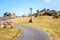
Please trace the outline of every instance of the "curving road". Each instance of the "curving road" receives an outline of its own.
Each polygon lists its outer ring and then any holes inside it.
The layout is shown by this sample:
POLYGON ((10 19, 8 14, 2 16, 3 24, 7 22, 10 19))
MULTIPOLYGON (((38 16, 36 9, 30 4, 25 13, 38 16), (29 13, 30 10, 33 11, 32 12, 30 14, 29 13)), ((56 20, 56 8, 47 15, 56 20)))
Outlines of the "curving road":
POLYGON ((21 35, 15 40, 50 40, 46 32, 45 32, 41 29, 34 28, 28 27, 23 26, 18 24, 16 24, 13 26, 20 28, 22 31, 21 35))

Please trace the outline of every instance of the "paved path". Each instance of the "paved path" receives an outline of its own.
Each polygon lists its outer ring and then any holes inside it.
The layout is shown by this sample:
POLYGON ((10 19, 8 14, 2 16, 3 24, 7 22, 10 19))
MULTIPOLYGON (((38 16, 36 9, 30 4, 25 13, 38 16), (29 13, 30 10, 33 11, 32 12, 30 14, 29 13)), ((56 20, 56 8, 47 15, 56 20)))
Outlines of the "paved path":
POLYGON ((15 40, 50 40, 46 32, 45 32, 41 29, 33 28, 29 27, 25 27, 21 25, 16 24, 13 26, 15 26, 21 29, 22 30, 22 34, 15 40))

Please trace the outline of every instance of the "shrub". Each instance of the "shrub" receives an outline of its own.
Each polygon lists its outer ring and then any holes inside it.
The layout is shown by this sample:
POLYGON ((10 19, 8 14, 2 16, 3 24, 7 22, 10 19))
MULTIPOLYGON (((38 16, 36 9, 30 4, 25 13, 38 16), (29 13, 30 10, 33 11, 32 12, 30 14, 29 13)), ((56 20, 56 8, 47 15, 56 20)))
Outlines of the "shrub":
POLYGON ((59 15, 58 14, 54 14, 53 17, 54 19, 58 19, 59 17, 59 15))
POLYGON ((4 26, 4 28, 7 28, 7 26, 4 26))
POLYGON ((38 16, 38 13, 34 13, 33 16, 36 17, 38 16))

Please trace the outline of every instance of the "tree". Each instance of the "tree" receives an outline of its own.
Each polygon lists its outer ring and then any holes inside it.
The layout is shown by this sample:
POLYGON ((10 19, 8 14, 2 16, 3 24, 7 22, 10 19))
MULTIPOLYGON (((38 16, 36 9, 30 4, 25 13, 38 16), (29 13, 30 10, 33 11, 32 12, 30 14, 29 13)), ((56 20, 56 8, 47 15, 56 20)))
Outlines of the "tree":
POLYGON ((25 13, 23 16, 22 14, 22 17, 26 17, 25 13))
POLYGON ((56 14, 58 12, 55 10, 51 10, 52 15, 56 14))
POLYGON ((15 17, 18 18, 18 16, 15 17))
POLYGON ((9 13, 10 12, 5 12, 4 15, 4 17, 8 15, 9 13))
POLYGON ((37 13, 33 13, 33 16, 36 17, 39 15, 37 13))
POLYGON ((58 11, 59 17, 60 15, 60 11, 58 11))
POLYGON ((38 9, 37 12, 38 15, 36 16, 39 16, 39 11, 38 9))
POLYGON ((58 19, 59 17, 59 15, 58 14, 54 14, 53 17, 54 19, 58 19))
POLYGON ((50 11, 50 9, 47 9, 47 11, 50 11))
POLYGON ((59 14, 57 13, 60 13, 55 10, 51 10, 55 13, 53 13, 53 18, 59 19, 57 18, 59 18, 59 14))
POLYGON ((60 19, 60 11, 57 12, 57 13, 59 16, 60 19))
POLYGON ((21 17, 20 15, 19 18, 21 17))
POLYGON ((46 11, 47 11, 45 7, 44 9, 40 11, 40 15, 44 16, 45 14, 46 16, 46 11))

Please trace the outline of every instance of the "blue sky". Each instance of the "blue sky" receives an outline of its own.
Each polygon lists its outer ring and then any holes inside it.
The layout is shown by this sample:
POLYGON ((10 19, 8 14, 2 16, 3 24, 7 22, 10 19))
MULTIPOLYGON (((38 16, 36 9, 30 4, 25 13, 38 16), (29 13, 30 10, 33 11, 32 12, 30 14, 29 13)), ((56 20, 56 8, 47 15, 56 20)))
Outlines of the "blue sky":
POLYGON ((27 14, 25 15, 29 14, 30 10, 29 12, 29 9, 31 6, 33 8, 33 12, 36 12, 37 9, 42 10, 40 9, 46 8, 58 10, 60 10, 60 0, 0 0, 0 16, 3 16, 4 12, 12 12, 16 13, 16 15, 20 16, 24 14, 27 14))

